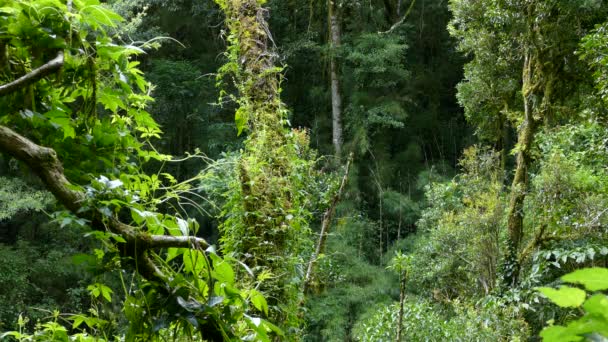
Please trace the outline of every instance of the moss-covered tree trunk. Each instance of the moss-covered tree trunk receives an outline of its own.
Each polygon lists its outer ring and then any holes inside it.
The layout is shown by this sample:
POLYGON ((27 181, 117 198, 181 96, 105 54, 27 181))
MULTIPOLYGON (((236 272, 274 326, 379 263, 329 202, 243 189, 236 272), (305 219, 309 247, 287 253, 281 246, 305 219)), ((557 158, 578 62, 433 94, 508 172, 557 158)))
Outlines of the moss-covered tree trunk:
MULTIPOLYGON (((518 284, 520 265, 519 250, 521 246, 524 232, 524 204, 528 187, 528 173, 532 160, 531 150, 539 124, 539 120, 545 119, 545 124, 549 123, 546 119, 552 117, 552 106, 554 85, 559 69, 560 61, 551 60, 550 54, 545 51, 531 48, 525 53, 522 77, 522 92, 524 108, 524 114, 523 121, 519 127, 518 133, 516 167, 511 189, 508 213, 508 245, 505 275, 506 284, 512 287, 518 284)), ((533 32, 540 32, 536 28, 533 32)))
POLYGON ((524 118, 518 132, 516 167, 514 177, 512 182, 508 218, 508 232, 509 240, 507 260, 506 281, 508 285, 514 286, 518 280, 519 266, 517 262, 517 256, 523 233, 524 205, 528 182, 528 169, 531 162, 530 148, 533 142, 536 126, 535 120, 533 116, 533 104, 531 103, 533 93, 532 78, 534 58, 528 51, 525 57, 523 72, 523 81, 522 92, 524 103, 524 118))
POLYGON ((280 83, 283 69, 276 66, 276 55, 271 47, 272 41, 266 20, 268 13, 261 0, 217 0, 226 17, 229 62, 222 68, 222 77, 229 73, 233 77, 238 93, 235 99, 238 105, 236 116, 237 129, 246 131, 248 135, 236 168, 237 179, 230 187, 227 205, 224 210, 225 220, 221 226, 221 248, 228 253, 234 253, 257 273, 268 275, 258 288, 266 295, 270 309, 270 320, 288 330, 295 331, 299 324, 297 312, 301 286, 296 271, 301 262, 302 249, 311 245, 306 222, 305 193, 307 169, 311 164, 301 158, 308 142, 305 133, 288 129, 286 115, 287 111, 280 99, 280 83))

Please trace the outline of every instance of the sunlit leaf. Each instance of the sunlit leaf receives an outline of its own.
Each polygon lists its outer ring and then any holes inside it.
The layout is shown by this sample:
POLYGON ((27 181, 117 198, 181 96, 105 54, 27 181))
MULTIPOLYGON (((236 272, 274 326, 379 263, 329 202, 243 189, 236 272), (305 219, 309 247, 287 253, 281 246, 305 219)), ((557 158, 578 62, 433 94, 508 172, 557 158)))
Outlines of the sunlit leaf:
POLYGON ((587 290, 592 291, 599 291, 608 289, 608 269, 595 267, 593 268, 586 268, 578 270, 563 276, 561 279, 566 282, 571 283, 582 284, 587 290))
POLYGON ((553 302, 559 306, 564 307, 578 307, 582 305, 585 300, 586 296, 585 291, 579 289, 566 286, 562 286, 561 288, 557 289, 546 287, 537 288, 539 291, 553 302))

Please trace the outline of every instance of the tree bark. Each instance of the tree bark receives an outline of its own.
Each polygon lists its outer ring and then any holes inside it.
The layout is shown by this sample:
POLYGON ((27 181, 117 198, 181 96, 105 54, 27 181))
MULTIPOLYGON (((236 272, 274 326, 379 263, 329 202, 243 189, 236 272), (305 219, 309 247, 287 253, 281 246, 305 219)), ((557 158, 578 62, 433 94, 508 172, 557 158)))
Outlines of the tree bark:
POLYGON ((332 112, 332 143, 333 141, 335 156, 340 157, 341 153, 343 139, 342 134, 342 98, 340 86, 339 72, 339 68, 336 56, 336 53, 341 44, 341 27, 338 13, 335 3, 338 0, 328 0, 328 12, 330 39, 331 56, 330 63, 331 92, 332 112))
POLYGON ((179 237, 159 235, 151 235, 136 228, 119 221, 116 217, 105 218, 99 213, 92 210, 82 211, 82 205, 86 197, 82 191, 74 190, 76 187, 69 182, 65 176, 62 165, 53 149, 38 145, 7 127, 0 125, 0 151, 26 164, 43 182, 58 201, 73 213, 79 217, 90 221, 93 229, 103 231, 107 229, 123 238, 126 243, 117 243, 123 256, 133 258, 140 274, 150 280, 164 280, 164 276, 161 272, 147 255, 149 249, 174 247, 188 248, 196 246, 204 249, 209 246, 205 240, 197 237, 189 236, 179 237))
POLYGON ((534 110, 532 102, 532 97, 538 85, 533 82, 536 57, 528 51, 524 59, 522 92, 524 105, 524 119, 519 129, 518 140, 517 145, 518 151, 516 159, 516 166, 515 175, 512 182, 510 199, 508 213, 508 236, 509 238, 508 247, 505 277, 507 285, 513 287, 518 283, 518 279, 520 266, 518 262, 518 252, 521 244, 523 233, 524 203, 526 196, 528 181, 528 170, 531 160, 531 148, 536 130, 536 123, 534 117, 534 110))
POLYGON ((404 313, 405 290, 406 283, 407 277, 407 273, 408 272, 404 271, 400 275, 400 299, 399 303, 400 303, 398 318, 397 335, 396 340, 397 342, 401 342, 402 338, 403 317, 404 313))
POLYGON ((57 71, 63 66, 64 60, 64 56, 62 51, 60 51, 55 58, 41 66, 33 70, 27 74, 11 82, 0 86, 0 96, 4 96, 13 92, 17 90, 25 87, 36 82, 41 79, 57 71))

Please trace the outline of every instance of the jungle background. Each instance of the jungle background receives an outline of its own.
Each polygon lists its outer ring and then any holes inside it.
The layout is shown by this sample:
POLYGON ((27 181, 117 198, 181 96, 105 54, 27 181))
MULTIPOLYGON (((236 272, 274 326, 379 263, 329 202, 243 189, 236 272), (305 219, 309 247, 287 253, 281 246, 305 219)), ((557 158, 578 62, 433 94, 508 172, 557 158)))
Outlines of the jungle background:
POLYGON ((607 2, 600 0, 265 0, 146 0, 74 1, 74 16, 46 14, 47 7, 70 13, 71 1, 4 1, 0 1, 0 84, 5 84, 43 64, 41 60, 62 48, 72 52, 61 74, 0 98, 0 124, 19 131, 38 144, 55 148, 69 181, 80 186, 87 199, 76 211, 57 199, 28 163, 4 149, 0 161, 0 329, 7 340, 89 338, 140 340, 458 341, 512 341, 604 339, 608 336, 607 264, 608 260, 608 136, 607 123, 608 59, 607 2), (154 234, 182 230, 215 246, 159 245, 168 248, 151 257, 170 277, 152 277, 138 268, 138 255, 123 251, 113 219, 144 227, 154 234), (150 118, 131 113, 145 106, 150 118), (592 273, 567 278, 566 274, 576 271, 592 273), (65 46, 54 41, 58 35, 68 42, 65 46), (90 229, 99 222, 108 229, 90 229), (72 113, 62 117, 55 108, 72 113))

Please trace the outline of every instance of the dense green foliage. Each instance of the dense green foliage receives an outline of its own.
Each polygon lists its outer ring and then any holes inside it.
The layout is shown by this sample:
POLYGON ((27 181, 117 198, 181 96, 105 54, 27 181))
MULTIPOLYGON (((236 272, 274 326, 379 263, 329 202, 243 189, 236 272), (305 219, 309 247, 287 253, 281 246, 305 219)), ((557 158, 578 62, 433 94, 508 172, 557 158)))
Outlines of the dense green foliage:
POLYGON ((0 340, 37 341, 502 341, 601 341, 608 338, 608 209, 608 20, 608 4, 599 0, 368 0, 293 1, 289 0, 0 0, 0 340))

